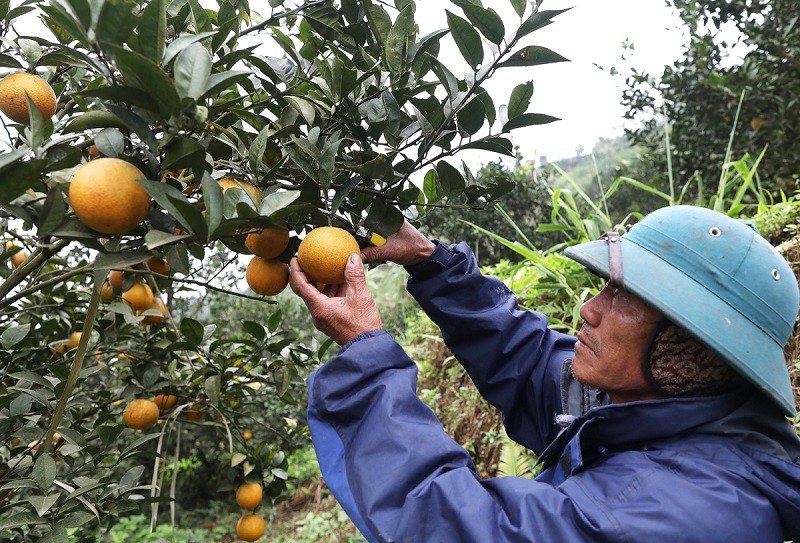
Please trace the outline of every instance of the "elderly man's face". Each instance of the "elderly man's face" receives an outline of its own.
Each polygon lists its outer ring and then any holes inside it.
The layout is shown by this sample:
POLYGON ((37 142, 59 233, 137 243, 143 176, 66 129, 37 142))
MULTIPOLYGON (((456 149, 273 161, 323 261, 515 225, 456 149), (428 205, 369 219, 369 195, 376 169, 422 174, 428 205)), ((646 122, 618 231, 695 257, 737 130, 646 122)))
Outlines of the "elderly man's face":
POLYGON ((578 336, 573 363, 573 375, 581 382, 608 393, 613 403, 660 398, 651 389, 642 371, 642 360, 650 339, 663 318, 662 314, 632 294, 609 283, 601 292, 583 304, 579 313, 585 322, 578 336))

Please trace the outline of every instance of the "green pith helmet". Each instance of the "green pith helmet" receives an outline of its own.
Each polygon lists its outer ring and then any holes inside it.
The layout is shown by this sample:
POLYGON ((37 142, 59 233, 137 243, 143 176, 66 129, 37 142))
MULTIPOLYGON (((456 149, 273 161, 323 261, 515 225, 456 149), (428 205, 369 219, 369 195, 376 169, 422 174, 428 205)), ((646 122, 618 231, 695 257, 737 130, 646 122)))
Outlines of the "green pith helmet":
POLYGON ((776 403, 789 417, 795 414, 793 392, 783 349, 791 335, 800 304, 800 294, 794 273, 784 258, 748 224, 703 207, 674 206, 663 208, 649 214, 622 236, 611 236, 606 240, 585 243, 566 249, 565 254, 600 276, 623 284, 626 289, 660 311, 669 319, 697 337, 776 403))

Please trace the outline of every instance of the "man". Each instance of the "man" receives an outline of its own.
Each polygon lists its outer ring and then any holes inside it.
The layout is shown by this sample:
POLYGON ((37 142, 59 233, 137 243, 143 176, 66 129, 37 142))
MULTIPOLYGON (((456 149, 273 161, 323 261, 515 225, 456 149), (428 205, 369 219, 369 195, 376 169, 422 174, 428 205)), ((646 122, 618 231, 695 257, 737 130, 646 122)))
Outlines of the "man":
POLYGON ((483 396, 502 412, 509 436, 539 454, 544 468, 536 480, 508 477, 483 480, 476 474, 467 452, 450 439, 435 416, 416 396, 416 366, 384 330, 366 285, 360 256, 351 255, 345 284, 320 294, 293 260, 291 282, 308 306, 316 326, 344 347, 309 379, 309 424, 323 476, 334 495, 369 541, 490 543, 526 541, 723 542, 779 542, 800 537, 800 441, 785 416, 796 412, 783 349, 792 332, 800 303, 796 279, 786 261, 747 224, 703 208, 676 205, 651 213, 621 237, 612 232, 603 240, 570 247, 565 253, 610 282, 581 308, 583 325, 576 339, 549 329, 544 314, 519 310, 513 295, 499 280, 481 275, 471 251, 463 244, 450 247, 431 242, 407 223, 381 247, 364 249, 365 261, 390 260, 406 266, 410 274, 408 289, 442 330, 447 345, 465 367, 483 396))

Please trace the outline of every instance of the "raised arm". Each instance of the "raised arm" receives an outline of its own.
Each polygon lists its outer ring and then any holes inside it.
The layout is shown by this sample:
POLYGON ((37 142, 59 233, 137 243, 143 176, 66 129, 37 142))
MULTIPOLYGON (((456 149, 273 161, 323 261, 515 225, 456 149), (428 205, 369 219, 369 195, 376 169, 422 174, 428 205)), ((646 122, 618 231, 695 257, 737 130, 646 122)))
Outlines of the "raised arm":
POLYGON ((538 454, 556 435, 554 418, 561 410, 560 374, 564 361, 571 358, 575 339, 547 328, 547 318, 541 313, 519 310, 514 294, 499 280, 481 274, 473 254, 465 244, 449 246, 432 243, 407 222, 396 235, 390 236, 383 247, 364 249, 366 261, 388 260, 404 264, 411 275, 407 288, 424 310, 441 329, 447 345, 465 368, 483 396, 502 412, 508 435, 538 454))

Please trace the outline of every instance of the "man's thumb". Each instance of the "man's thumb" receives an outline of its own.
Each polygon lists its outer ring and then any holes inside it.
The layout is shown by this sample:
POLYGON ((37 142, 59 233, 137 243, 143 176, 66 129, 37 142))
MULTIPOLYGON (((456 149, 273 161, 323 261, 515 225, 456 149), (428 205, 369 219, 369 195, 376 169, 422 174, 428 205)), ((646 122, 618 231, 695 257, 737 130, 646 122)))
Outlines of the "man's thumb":
POLYGON ((352 253, 348 259, 345 269, 345 276, 347 283, 364 282, 365 273, 364 272, 363 262, 359 253, 352 253))

